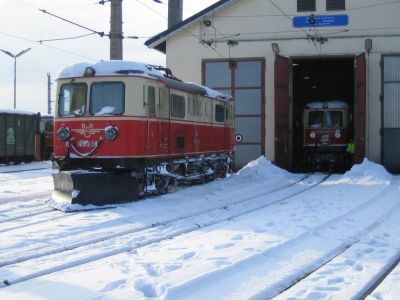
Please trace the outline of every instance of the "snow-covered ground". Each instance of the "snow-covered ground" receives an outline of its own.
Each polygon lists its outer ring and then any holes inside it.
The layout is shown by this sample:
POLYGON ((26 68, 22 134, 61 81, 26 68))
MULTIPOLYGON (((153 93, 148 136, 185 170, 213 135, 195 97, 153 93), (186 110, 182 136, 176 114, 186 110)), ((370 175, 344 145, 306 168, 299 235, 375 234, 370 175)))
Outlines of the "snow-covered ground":
MULTIPOLYGON (((0 168, 0 299, 270 299, 357 299, 365 297, 369 299, 398 299, 400 292, 400 269, 397 265, 400 258, 400 176, 389 175, 383 167, 366 160, 343 175, 311 174, 292 174, 278 168, 262 156, 231 177, 206 184, 179 189, 169 194, 115 207, 98 210, 67 212, 54 210, 46 204, 52 191, 51 164, 47 162, 0 168)), ((74 210, 85 207, 73 206, 74 210)))

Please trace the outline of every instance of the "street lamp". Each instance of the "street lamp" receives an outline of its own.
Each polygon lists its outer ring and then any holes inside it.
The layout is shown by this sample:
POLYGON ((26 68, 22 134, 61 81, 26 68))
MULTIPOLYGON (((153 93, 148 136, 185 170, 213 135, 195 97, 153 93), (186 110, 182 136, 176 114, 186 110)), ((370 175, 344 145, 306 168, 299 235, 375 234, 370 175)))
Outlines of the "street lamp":
POLYGON ((14 109, 16 109, 16 59, 21 56, 27 52, 31 50, 31 48, 28 48, 24 50, 15 55, 8 51, 1 49, 0 50, 2 52, 6 54, 14 59, 14 109))

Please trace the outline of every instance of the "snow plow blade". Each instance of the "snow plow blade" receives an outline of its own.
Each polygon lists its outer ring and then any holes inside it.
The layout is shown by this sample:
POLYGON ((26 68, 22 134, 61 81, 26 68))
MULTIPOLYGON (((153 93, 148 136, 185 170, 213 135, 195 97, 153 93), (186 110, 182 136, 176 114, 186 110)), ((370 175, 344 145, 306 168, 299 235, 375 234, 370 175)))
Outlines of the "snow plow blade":
POLYGON ((73 171, 61 171, 57 174, 53 174, 54 190, 52 197, 53 201, 71 204, 89 205, 89 204, 101 206, 102 205, 124 203, 134 201, 138 199, 138 183, 136 178, 127 173, 116 173, 103 171, 81 170, 75 170, 73 171))

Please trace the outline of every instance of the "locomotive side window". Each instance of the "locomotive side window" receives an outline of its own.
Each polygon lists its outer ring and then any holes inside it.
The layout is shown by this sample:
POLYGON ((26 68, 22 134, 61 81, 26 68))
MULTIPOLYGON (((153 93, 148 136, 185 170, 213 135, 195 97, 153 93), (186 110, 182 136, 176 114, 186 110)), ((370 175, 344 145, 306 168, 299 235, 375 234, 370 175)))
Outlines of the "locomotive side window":
POLYGON ((118 115, 124 113, 125 97, 125 85, 121 82, 96 82, 91 85, 90 108, 90 113, 93 115, 118 115))
POLYGON ((224 122, 224 106, 222 105, 217 104, 215 107, 215 121, 220 122, 224 122))
POLYGON ((326 123, 327 127, 341 127, 343 124, 342 116, 342 112, 340 111, 327 111, 326 114, 326 123))
POLYGON ((308 125, 311 127, 320 127, 324 126, 324 111, 310 111, 309 114, 308 125))
POLYGON ((147 96, 148 112, 149 116, 153 116, 152 117, 156 116, 156 107, 155 103, 156 93, 155 87, 151 86, 148 86, 147 89, 147 96))
POLYGON ((178 95, 174 94, 171 94, 171 116, 179 118, 184 118, 185 116, 185 97, 183 96, 178 95))
POLYGON ((202 104, 202 103, 196 96, 194 99, 194 105, 193 109, 194 111, 194 115, 200 116, 203 115, 202 104))
POLYGON ((59 110, 58 112, 60 116, 70 116, 74 115, 77 116, 81 116, 85 114, 86 101, 87 91, 87 85, 84 83, 69 83, 61 85, 61 90, 59 96, 59 110))
POLYGON ((194 116, 203 116, 202 103, 197 96, 189 96, 188 99, 188 113, 193 115, 194 116))
POLYGON ((169 99, 168 90, 163 88, 160 88, 159 91, 159 111, 160 117, 167 118, 169 117, 169 99))

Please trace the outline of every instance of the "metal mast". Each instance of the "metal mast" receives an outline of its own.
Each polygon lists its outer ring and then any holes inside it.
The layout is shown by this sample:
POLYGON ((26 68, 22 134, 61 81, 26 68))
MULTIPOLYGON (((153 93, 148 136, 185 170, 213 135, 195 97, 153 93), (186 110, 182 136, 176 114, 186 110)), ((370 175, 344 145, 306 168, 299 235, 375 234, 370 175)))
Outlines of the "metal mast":
POLYGON ((47 81, 48 88, 47 86, 48 90, 48 115, 51 115, 51 87, 52 83, 51 82, 51 74, 49 73, 47 73, 48 83, 47 81))
POLYGON ((110 60, 123 60, 123 40, 122 23, 123 25, 122 18, 122 0, 111 0, 111 6, 110 29, 110 35, 109 33, 110 41, 110 60))

